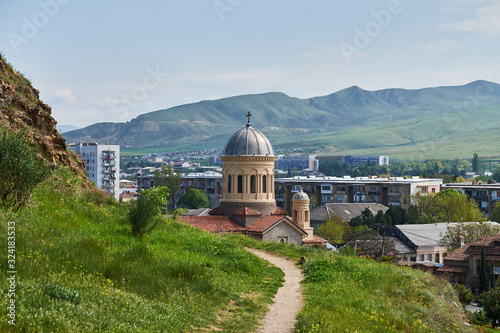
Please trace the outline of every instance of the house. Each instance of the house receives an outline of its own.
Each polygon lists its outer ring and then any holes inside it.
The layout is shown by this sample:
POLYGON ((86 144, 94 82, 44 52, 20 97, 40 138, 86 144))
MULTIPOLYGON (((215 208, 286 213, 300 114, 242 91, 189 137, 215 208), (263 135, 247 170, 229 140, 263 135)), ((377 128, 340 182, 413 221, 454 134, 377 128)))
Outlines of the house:
POLYGON ((463 283, 469 288, 474 289, 479 287, 479 270, 481 259, 481 252, 484 248, 487 280, 488 282, 492 277, 496 281, 500 273, 500 234, 486 236, 477 241, 470 244, 463 244, 463 237, 457 241, 459 247, 446 256, 444 260, 444 265, 438 271, 446 276, 450 282, 457 283, 463 283))
POLYGON ((251 126, 250 119, 251 113, 247 113, 248 121, 246 127, 233 134, 227 142, 221 157, 223 170, 222 175, 222 197, 218 206, 210 211, 208 216, 182 216, 180 220, 200 229, 218 233, 241 233, 249 235, 257 239, 295 244, 300 245, 305 244, 326 243, 326 240, 314 235, 310 223, 309 198, 304 192, 300 191, 295 194, 293 198, 294 206, 291 217, 282 209, 276 206, 274 183, 274 162, 276 158, 271 144, 267 137, 251 126))
POLYGON ((311 210, 311 226, 315 229, 319 226, 324 223, 324 221, 334 215, 339 215, 347 224, 353 218, 359 216, 367 207, 375 216, 380 209, 385 213, 389 208, 379 203, 327 203, 311 210))

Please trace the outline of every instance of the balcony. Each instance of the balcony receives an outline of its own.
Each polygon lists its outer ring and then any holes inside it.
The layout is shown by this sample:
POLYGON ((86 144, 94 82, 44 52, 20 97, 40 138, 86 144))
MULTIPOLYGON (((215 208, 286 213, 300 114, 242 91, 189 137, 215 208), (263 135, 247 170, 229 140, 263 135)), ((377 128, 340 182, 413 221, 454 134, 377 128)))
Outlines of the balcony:
POLYGON ((395 192, 390 192, 388 193, 390 197, 391 196, 401 196, 401 192, 397 191, 393 191, 395 192))
POLYGON ((368 191, 368 195, 380 195, 380 191, 368 191))

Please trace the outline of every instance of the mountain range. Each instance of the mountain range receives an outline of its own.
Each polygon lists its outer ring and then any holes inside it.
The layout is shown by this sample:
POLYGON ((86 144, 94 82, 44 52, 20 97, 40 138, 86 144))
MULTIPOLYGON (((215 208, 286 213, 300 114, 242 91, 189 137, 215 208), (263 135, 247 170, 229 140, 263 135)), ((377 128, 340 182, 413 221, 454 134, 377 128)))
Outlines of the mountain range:
POLYGON ((125 123, 99 123, 80 129, 64 133, 64 137, 70 142, 97 142, 132 147, 131 152, 190 150, 212 148, 222 148, 230 135, 246 124, 246 112, 252 112, 251 124, 267 135, 275 147, 304 147, 310 152, 342 155, 351 154, 381 154, 404 158, 418 158, 413 154, 420 154, 422 158, 469 157, 472 151, 487 155, 498 154, 492 140, 500 139, 498 128, 500 124, 500 84, 480 80, 464 85, 407 90, 398 88, 369 91, 353 86, 325 96, 300 99, 278 92, 237 96, 215 100, 207 100, 143 114, 125 123))

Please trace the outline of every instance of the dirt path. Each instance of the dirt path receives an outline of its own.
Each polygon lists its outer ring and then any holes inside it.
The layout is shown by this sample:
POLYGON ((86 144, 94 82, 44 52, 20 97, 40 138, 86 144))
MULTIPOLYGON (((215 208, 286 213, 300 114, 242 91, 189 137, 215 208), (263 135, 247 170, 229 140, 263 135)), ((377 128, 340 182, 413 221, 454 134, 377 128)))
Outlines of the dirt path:
POLYGON ((285 280, 284 284, 278 291, 273 300, 275 303, 270 306, 269 311, 261 324, 259 331, 261 333, 285 333, 294 332, 296 320, 295 318, 303 306, 302 287, 300 283, 304 278, 300 269, 298 269, 293 261, 276 255, 273 255, 261 250, 245 248, 250 252, 268 261, 282 270, 285 274, 285 280))

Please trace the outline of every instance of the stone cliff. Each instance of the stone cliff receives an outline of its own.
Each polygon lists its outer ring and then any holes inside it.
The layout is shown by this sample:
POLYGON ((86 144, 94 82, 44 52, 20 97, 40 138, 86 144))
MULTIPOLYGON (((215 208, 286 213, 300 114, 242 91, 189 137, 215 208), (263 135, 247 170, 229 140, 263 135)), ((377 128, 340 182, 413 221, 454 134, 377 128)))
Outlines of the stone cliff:
POLYGON ((0 53, 0 125, 11 131, 25 130, 33 145, 37 147, 39 158, 45 158, 51 166, 66 165, 88 183, 84 167, 84 162, 79 155, 67 150, 65 139, 57 132, 56 127, 57 122, 51 115, 51 107, 43 103, 39 98, 39 91, 31 86, 31 82, 18 72, 7 62, 3 58, 0 53))

